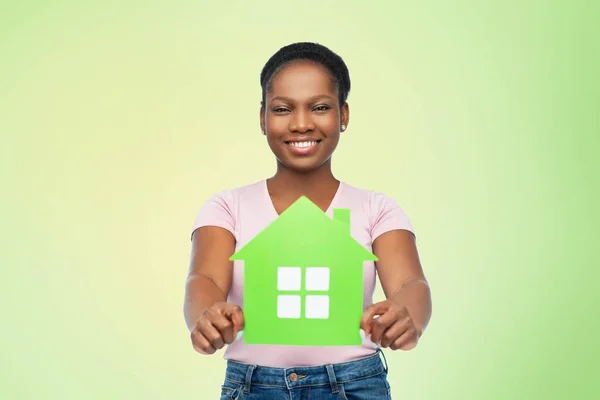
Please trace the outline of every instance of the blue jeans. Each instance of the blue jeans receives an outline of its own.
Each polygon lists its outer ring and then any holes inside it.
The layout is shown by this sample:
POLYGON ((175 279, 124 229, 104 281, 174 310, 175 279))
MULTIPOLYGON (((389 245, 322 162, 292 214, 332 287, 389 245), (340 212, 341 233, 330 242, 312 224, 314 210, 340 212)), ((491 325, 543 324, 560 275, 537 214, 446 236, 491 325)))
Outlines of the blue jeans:
POLYGON ((381 349, 375 355, 362 359, 343 363, 309 367, 275 368, 244 364, 228 360, 224 383, 221 392, 221 400, 345 400, 391 400, 390 387, 387 377, 387 361, 385 367, 380 357, 381 349))

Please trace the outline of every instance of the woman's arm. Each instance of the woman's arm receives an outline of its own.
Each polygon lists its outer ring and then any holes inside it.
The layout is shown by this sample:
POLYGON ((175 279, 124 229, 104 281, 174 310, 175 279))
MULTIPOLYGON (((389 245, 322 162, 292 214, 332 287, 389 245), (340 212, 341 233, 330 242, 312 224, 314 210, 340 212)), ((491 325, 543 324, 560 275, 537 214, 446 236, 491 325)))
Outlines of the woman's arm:
POLYGON ((211 226, 205 226, 194 231, 192 239, 192 251, 189 271, 185 286, 184 309, 184 317, 195 348, 202 353, 211 354, 225 345, 233 341, 237 332, 243 325, 242 311, 238 306, 226 303, 227 297, 231 284, 233 269, 233 262, 229 260, 235 249, 235 240, 231 232, 223 228, 211 226))
POLYGON ((376 264, 382 288, 386 296, 386 301, 372 305, 366 311, 362 322, 367 326, 370 321, 373 328, 369 328, 373 342, 380 343, 382 347, 387 347, 409 349, 414 347, 430 321, 432 310, 431 293, 419 259, 414 235, 409 230, 392 230, 379 236, 373 243, 373 252, 379 258, 376 264), (376 315, 380 315, 378 319, 371 320, 376 315))

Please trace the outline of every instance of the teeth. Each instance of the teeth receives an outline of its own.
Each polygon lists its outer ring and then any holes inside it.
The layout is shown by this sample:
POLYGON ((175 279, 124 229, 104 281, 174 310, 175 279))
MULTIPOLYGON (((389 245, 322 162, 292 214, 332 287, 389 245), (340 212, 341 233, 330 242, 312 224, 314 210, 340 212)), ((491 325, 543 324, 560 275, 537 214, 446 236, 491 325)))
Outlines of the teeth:
POLYGON ((290 145, 300 148, 306 148, 317 144, 317 142, 315 141, 312 141, 308 142, 291 142, 290 145))

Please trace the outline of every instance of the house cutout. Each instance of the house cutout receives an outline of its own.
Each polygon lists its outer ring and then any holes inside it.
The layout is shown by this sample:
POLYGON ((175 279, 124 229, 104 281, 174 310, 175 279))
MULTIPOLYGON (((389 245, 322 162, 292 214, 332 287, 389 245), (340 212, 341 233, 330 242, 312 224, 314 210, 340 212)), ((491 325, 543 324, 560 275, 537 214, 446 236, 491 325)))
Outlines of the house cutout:
POLYGON ((378 261, 376 257, 350 235, 350 209, 333 209, 333 219, 303 195, 268 226, 234 254, 229 260, 244 260, 244 302, 243 307, 245 319, 243 339, 246 344, 292 345, 301 346, 341 346, 362 344, 360 333, 360 321, 363 311, 363 263, 367 260, 378 261))

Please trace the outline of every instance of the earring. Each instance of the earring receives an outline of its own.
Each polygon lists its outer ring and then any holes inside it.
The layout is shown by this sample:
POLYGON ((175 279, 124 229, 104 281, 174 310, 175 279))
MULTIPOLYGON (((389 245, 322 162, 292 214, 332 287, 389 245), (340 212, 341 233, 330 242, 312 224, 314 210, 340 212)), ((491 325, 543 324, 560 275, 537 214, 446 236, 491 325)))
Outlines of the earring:
POLYGON ((341 130, 344 131, 345 131, 346 127, 346 126, 342 124, 341 126, 341 130))
POLYGON ((262 135, 266 135, 265 134, 264 130, 261 131, 262 135))

